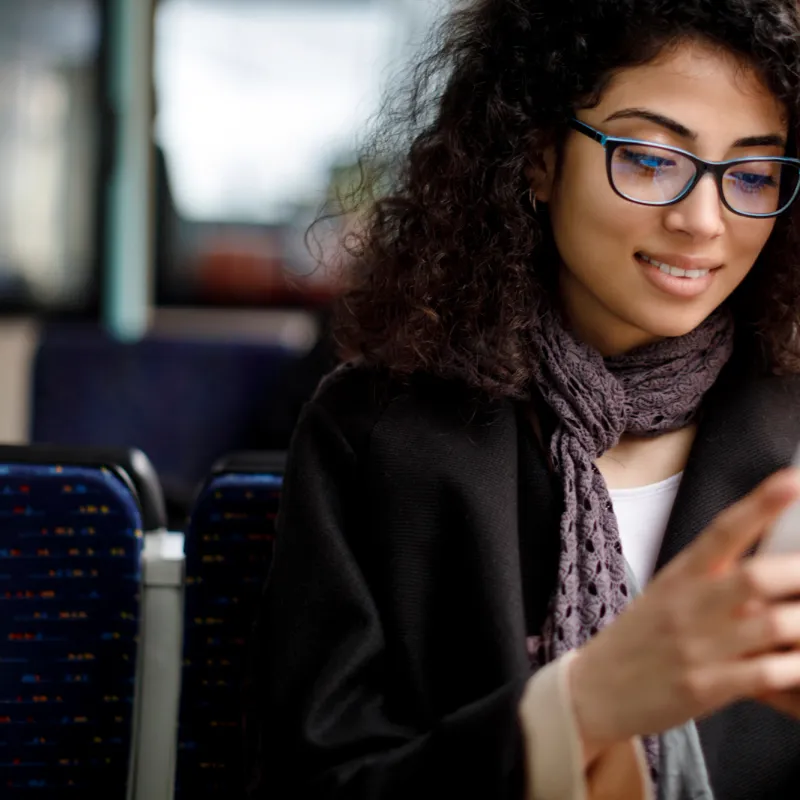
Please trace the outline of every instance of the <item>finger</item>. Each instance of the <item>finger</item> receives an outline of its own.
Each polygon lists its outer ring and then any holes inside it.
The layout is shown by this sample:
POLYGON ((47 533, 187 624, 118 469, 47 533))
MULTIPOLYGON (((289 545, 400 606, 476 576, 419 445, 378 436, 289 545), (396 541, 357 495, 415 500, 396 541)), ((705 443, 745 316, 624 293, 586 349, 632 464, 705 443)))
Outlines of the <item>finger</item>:
POLYGON ((698 575, 722 571, 738 560, 759 539, 785 508, 800 496, 800 470, 788 469, 772 475, 747 496, 720 514, 690 547, 682 553, 681 567, 698 575))
POLYGON ((758 556, 740 562, 724 575, 706 577, 697 591, 696 606, 703 609, 703 618, 711 626, 719 625, 732 617, 743 617, 762 612, 776 601, 800 597, 800 553, 796 554, 758 556))
POLYGON ((733 591, 738 593, 743 599, 749 596, 770 601, 780 600, 800 596, 800 553, 775 555, 757 555, 741 563, 732 577, 733 591))
POLYGON ((709 710, 717 709, 736 700, 748 698, 756 699, 763 696, 786 691, 800 687, 800 652, 793 651, 786 653, 774 653, 714 666, 694 674, 690 681, 690 690, 697 705, 709 710))
POLYGON ((784 646, 794 646, 800 643, 800 603, 788 603, 767 607, 760 613, 745 618, 732 625, 730 636, 726 636, 726 641, 719 643, 719 659, 763 654, 784 646))

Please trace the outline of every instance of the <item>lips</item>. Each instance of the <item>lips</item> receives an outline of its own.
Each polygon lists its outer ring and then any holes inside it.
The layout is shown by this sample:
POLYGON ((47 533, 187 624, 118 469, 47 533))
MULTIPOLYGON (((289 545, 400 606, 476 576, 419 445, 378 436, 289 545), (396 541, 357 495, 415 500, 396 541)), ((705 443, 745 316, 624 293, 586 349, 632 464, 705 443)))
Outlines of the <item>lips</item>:
POLYGON ((648 251, 639 251, 636 256, 658 267, 665 266, 671 270, 674 268, 682 272, 712 271, 722 266, 719 260, 706 257, 686 255, 676 253, 648 251))
MULTIPOLYGON (((643 253, 637 253, 635 259, 642 269, 645 276, 652 285, 662 293, 679 299, 688 300, 701 296, 712 286, 719 270, 718 266, 713 267, 707 266, 688 269, 664 262, 643 253)), ((693 263, 684 258, 682 264, 692 263, 693 268, 697 261, 693 263)))

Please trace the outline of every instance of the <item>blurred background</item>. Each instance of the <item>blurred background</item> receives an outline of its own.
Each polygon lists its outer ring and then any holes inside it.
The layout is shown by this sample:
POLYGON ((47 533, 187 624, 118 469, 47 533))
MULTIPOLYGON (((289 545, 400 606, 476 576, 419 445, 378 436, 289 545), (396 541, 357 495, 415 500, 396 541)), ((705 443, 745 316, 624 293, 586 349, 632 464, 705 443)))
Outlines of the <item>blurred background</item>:
MULTIPOLYGON (((167 496, 171 526, 179 527, 198 483, 218 456, 236 449, 286 449, 300 407, 334 359, 325 334, 328 308, 337 291, 338 273, 319 269, 303 243, 306 230, 321 208, 356 179, 359 147, 387 89, 391 89, 448 0, 0 0, 0 385, 0 441, 141 447, 155 464, 167 496)), ((329 262, 337 264, 344 217, 321 224, 316 241, 329 262)))

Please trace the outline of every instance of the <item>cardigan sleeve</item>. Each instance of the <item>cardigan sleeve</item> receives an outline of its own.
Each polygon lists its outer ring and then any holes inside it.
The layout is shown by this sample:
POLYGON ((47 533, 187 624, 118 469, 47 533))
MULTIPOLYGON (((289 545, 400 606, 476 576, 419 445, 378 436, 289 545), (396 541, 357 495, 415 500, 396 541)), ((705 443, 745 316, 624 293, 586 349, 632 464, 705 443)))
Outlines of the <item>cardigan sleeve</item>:
POLYGON ((311 403, 300 419, 288 460, 275 553, 255 633, 250 705, 245 711, 247 737, 251 744, 250 797, 265 800, 343 798, 382 800, 478 796, 519 800, 524 796, 524 750, 518 710, 526 680, 514 681, 426 726, 400 721, 390 709, 385 634, 376 604, 349 539, 348 528, 358 514, 359 492, 356 457, 349 443, 325 409, 311 403))
POLYGON ((611 746, 598 756, 587 773, 580 737, 576 723, 568 679, 569 670, 575 654, 574 650, 544 667, 529 680, 519 709, 523 727, 528 768, 526 797, 530 800, 588 800, 592 798, 613 798, 617 800, 653 800, 653 791, 642 742, 638 736, 611 746))

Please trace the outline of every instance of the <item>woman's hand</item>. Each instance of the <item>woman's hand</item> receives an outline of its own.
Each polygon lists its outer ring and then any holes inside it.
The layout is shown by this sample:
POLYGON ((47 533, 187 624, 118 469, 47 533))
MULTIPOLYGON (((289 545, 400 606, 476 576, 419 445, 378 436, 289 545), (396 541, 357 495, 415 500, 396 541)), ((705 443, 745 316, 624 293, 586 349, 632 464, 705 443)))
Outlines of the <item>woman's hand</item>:
POLYGON ((694 718, 715 711, 740 698, 763 698, 782 710, 800 709, 800 702, 786 690, 800 688, 800 652, 792 648, 800 642, 800 603, 791 599, 800 596, 800 555, 756 556, 742 561, 742 557, 759 539, 784 509, 800 496, 800 473, 788 469, 770 477, 745 498, 721 514, 697 540, 666 566, 621 616, 580 649, 570 668, 570 684, 578 727, 581 732, 588 762, 610 745, 637 735, 660 733, 694 718))

